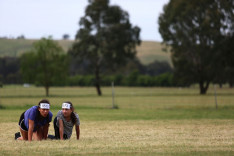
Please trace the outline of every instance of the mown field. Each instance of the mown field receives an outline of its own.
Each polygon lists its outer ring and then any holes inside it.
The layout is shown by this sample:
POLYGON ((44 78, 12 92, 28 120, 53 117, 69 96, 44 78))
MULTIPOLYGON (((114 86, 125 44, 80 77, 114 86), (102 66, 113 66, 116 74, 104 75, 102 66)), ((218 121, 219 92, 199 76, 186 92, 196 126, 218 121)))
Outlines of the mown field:
MULTIPOLYGON (((141 45, 139 46, 137 46, 137 56, 142 63, 144 64, 148 64, 155 61, 155 60, 162 61, 166 61, 170 63, 168 64, 171 64, 170 53, 168 52, 162 52, 163 46, 161 43, 152 41, 142 41, 141 45)), ((22 39, 2 39, 4 38, 0 39, 0 57, 9 56, 18 57, 31 48, 33 43, 38 40, 22 39)), ((73 45, 71 44, 75 41, 69 40, 56 40, 59 44, 59 45, 63 47, 64 51, 66 51, 73 45)))
MULTIPOLYGON (((37 142, 35 141, 31 142, 17 141, 14 140, 14 133, 19 131, 17 124, 20 114, 25 110, 34 105, 37 105, 38 101, 46 97, 44 88, 32 87, 26 88, 19 86, 4 86, 0 91, 0 155, 42 155, 82 155, 182 155, 234 155, 234 90, 226 87, 221 89, 217 87, 217 94, 218 110, 215 109, 215 100, 213 87, 211 86, 206 95, 199 95, 199 91, 196 86, 189 88, 143 88, 115 87, 115 104, 117 104, 119 109, 111 109, 112 105, 112 91, 110 87, 102 88, 103 94, 102 98, 97 96, 95 88, 89 87, 52 87, 50 90, 50 97, 48 97, 52 105, 51 110, 55 115, 60 108, 62 102, 69 100, 73 103, 81 120, 81 136, 79 141, 75 140, 75 133, 73 133, 72 138, 66 141, 55 141, 49 140, 37 142)), ((53 134, 52 123, 48 133, 53 134)))

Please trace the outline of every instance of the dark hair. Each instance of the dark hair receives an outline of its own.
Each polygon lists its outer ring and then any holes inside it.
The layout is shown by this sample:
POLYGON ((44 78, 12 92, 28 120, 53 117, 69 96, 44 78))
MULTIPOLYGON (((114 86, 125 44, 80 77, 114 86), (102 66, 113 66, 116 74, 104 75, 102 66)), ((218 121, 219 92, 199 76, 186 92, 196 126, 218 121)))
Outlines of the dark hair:
POLYGON ((49 100, 45 99, 41 99, 43 100, 39 101, 38 106, 39 108, 40 104, 41 103, 46 103, 50 104, 49 100))
POLYGON ((77 120, 77 118, 74 111, 75 110, 72 103, 69 101, 63 103, 69 103, 70 105, 70 109, 72 110, 71 117, 72 123, 75 124, 77 120))
MULTIPOLYGON (((38 106, 39 109, 40 107, 40 103, 46 103, 50 104, 49 100, 45 99, 41 99, 43 100, 39 101, 38 106)), ((40 116, 40 113, 38 109, 37 110, 37 115, 36 120, 39 120, 40 116)), ((44 117, 48 119, 46 120, 49 121, 49 112, 47 116, 48 117, 44 117)))

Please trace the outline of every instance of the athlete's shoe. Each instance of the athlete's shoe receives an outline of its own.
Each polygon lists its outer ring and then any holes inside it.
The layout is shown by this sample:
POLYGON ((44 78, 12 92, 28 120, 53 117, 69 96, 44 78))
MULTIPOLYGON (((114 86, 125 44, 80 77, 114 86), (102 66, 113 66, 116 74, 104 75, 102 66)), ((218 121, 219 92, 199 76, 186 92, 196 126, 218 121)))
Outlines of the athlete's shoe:
POLYGON ((56 139, 54 135, 48 135, 47 139, 48 138, 53 140, 54 139, 56 139))
POLYGON ((20 132, 16 132, 18 133, 15 133, 15 140, 17 140, 20 136, 21 138, 20 132))

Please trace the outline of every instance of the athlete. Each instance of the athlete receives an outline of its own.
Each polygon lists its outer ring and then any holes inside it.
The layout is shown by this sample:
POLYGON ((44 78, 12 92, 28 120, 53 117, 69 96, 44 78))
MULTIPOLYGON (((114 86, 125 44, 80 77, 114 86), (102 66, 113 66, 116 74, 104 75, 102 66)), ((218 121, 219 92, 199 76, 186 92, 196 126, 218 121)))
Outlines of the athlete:
POLYGON ((51 122, 53 114, 52 113, 50 110, 50 104, 48 100, 44 99, 38 103, 38 106, 34 106, 30 108, 21 114, 19 122, 19 126, 20 130, 21 131, 19 132, 15 134, 15 139, 18 140, 26 140, 30 141, 35 140, 40 140, 47 139, 48 131, 49 127, 49 123, 51 122), (20 133, 21 132, 22 137, 21 135, 20 137, 20 133))
POLYGON ((79 140, 80 134, 80 130, 79 125, 80 127, 80 121, 79 116, 78 114, 74 112, 74 108, 72 103, 70 102, 64 102, 62 105, 62 110, 58 111, 58 112, 54 120, 55 140, 56 139, 64 140, 66 139, 70 139, 70 138, 72 134, 73 127, 75 126, 76 132, 76 139, 79 140))

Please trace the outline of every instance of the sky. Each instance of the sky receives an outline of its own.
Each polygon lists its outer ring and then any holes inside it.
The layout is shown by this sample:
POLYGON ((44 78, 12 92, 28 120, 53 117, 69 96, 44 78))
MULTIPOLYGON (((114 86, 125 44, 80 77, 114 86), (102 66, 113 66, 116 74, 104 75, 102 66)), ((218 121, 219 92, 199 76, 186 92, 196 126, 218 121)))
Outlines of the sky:
MULTIPOLYGON (((88 0, 0 0, 0 37, 15 38, 21 35, 24 35, 26 39, 39 39, 43 37, 47 37, 52 36, 53 39, 62 39, 64 34, 68 34, 71 40, 74 39, 76 34, 79 29, 79 24, 80 18, 85 15, 85 9, 88 4, 88 0)), ((163 12, 163 6, 169 2, 169 0, 110 0, 110 5, 117 5, 121 7, 124 11, 128 12, 130 17, 130 21, 133 26, 137 26, 141 28, 140 38, 144 41, 162 41, 161 35, 158 31, 158 19, 159 15, 163 12)))

